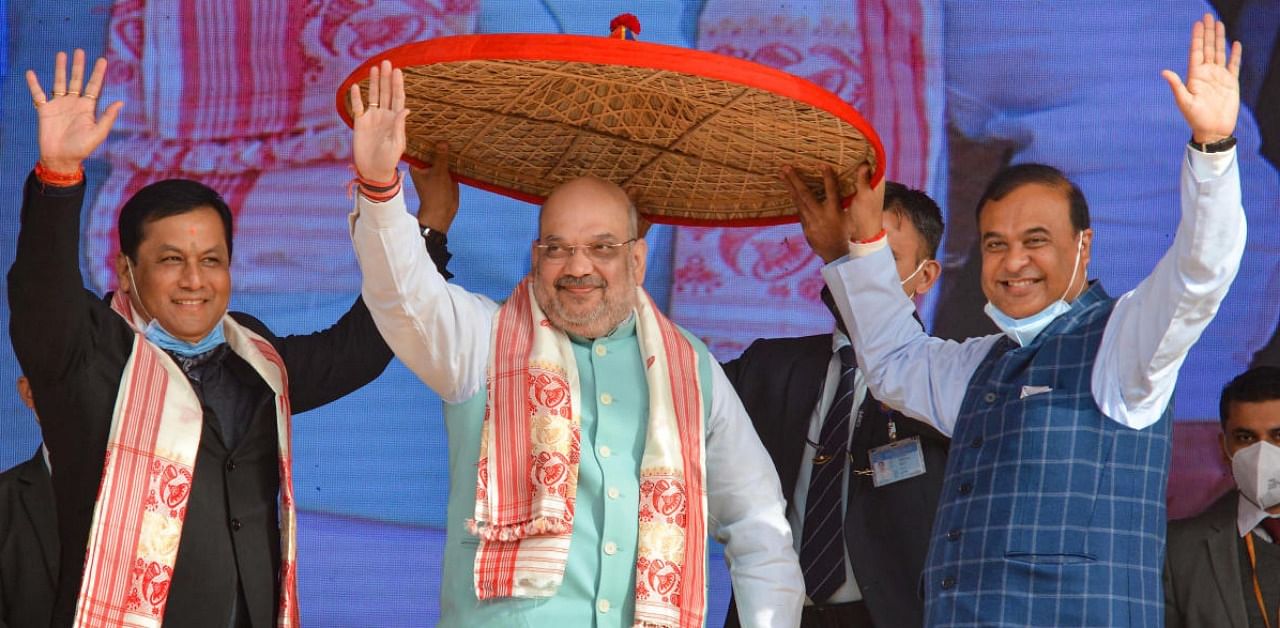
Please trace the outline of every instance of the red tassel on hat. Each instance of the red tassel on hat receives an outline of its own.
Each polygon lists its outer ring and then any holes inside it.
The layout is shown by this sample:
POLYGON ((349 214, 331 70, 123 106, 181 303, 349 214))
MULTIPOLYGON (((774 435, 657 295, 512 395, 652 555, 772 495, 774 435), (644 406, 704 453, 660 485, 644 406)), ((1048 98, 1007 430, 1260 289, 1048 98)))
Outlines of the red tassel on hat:
POLYGON ((637 17, 629 13, 624 13, 615 17, 610 23, 610 37, 627 40, 637 40, 637 36, 641 31, 641 26, 637 17))

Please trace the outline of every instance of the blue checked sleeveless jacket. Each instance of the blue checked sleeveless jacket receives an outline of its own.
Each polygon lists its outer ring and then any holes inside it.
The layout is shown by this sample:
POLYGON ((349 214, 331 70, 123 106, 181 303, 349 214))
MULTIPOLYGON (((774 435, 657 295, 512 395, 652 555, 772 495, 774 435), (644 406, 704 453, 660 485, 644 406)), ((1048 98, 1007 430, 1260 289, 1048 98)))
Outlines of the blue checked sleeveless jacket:
POLYGON ((959 412, 924 576, 927 626, 1162 626, 1164 613, 1161 583, 1166 521, 1166 484, 1170 455, 1169 408, 1155 425, 1143 430, 1130 429, 1101 414, 1091 393, 1092 368, 1114 302, 1096 282, 1026 348, 1002 337, 975 371, 959 412))

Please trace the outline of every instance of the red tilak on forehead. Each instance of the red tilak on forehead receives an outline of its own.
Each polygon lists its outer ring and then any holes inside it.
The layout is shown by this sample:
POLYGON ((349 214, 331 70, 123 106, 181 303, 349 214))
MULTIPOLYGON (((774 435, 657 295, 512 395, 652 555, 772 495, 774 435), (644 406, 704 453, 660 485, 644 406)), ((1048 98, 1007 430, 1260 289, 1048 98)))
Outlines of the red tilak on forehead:
POLYGON ((194 237, 197 233, 197 229, 193 226, 189 228, 190 235, 194 237))

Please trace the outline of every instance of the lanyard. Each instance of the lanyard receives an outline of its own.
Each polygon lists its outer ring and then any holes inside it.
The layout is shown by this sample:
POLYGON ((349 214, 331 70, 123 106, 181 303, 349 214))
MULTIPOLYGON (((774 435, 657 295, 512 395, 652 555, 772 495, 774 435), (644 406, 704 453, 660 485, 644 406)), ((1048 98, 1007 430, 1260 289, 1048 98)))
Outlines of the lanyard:
MULTIPOLYGON (((1251 531, 1245 538, 1247 552, 1250 562, 1254 590, 1256 601, 1263 618, 1265 627, 1272 628, 1265 605, 1257 572, 1255 547, 1254 546, 1254 535, 1251 531)), ((1277 624, 1280 625, 1280 606, 1277 609, 1277 624)))

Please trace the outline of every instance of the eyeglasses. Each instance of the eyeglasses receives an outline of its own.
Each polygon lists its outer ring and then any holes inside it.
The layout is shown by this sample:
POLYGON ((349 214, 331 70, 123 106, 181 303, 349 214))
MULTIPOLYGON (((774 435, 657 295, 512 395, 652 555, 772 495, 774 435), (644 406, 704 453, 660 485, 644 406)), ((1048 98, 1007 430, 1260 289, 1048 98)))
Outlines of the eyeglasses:
POLYGON ((626 241, 617 243, 607 242, 599 242, 577 245, 569 245, 556 243, 544 244, 536 244, 535 247, 541 250, 544 257, 551 260, 562 261, 570 259, 576 250, 581 250, 591 261, 604 262, 615 260, 621 251, 621 247, 635 242, 639 238, 633 238, 626 241))

